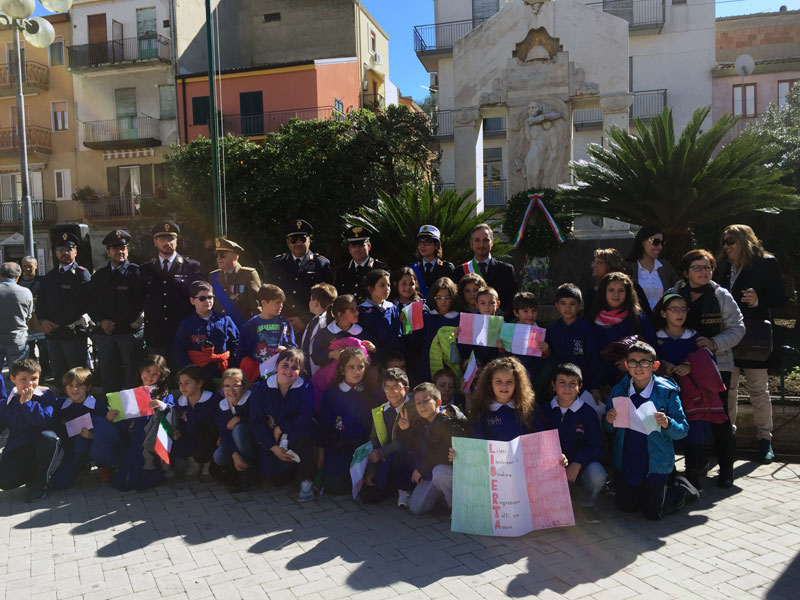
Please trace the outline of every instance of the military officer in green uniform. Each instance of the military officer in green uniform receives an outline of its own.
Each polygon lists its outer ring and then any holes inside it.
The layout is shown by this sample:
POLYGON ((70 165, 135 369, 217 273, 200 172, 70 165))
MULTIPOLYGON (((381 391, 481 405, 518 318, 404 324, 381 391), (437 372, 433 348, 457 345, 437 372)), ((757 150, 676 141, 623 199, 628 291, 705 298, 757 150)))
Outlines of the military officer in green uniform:
POLYGON ((236 325, 240 327, 260 310, 259 303, 255 297, 261 286, 261 281, 256 269, 242 266, 239 262, 239 255, 245 251, 238 243, 223 237, 217 237, 215 241, 216 262, 220 269, 210 272, 210 278, 214 291, 215 297, 213 310, 224 315, 230 316, 236 325))
POLYGON ((312 316, 308 309, 311 287, 319 282, 334 283, 329 259, 310 250, 313 227, 303 219, 294 219, 283 226, 289 251, 273 258, 270 262, 267 275, 267 281, 280 287, 286 295, 284 311, 290 315, 298 315, 304 323, 308 323, 312 316))

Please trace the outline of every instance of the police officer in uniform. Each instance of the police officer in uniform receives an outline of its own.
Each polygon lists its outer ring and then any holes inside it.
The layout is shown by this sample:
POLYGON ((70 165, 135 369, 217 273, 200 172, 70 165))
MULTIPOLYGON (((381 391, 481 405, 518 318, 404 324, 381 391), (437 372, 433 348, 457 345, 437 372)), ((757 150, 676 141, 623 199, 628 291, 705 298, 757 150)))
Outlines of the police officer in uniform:
POLYGON ((239 262, 239 255, 245 251, 238 243, 223 237, 215 239, 216 262, 220 269, 210 272, 210 281, 214 289, 215 300, 213 310, 221 314, 230 316, 234 322, 239 328, 254 315, 259 313, 260 307, 256 295, 261 286, 261 281, 256 269, 242 266, 239 262))
POLYGON ((61 380, 66 371, 77 366, 87 366, 88 358, 88 320, 85 316, 88 306, 87 285, 90 279, 90 272, 76 262, 79 239, 71 233, 62 233, 55 247, 58 265, 44 276, 39 291, 36 307, 36 313, 46 337, 50 361, 54 378, 54 387, 61 389, 61 380))
POLYGON ((194 311, 189 299, 189 287, 192 282, 203 279, 199 262, 181 256, 176 252, 178 236, 181 228, 173 222, 168 221, 157 224, 151 231, 155 247, 158 249, 158 257, 142 265, 142 271, 145 281, 145 311, 144 334, 147 353, 163 355, 172 365, 174 340, 180 322, 194 311))
POLYGON ((442 260, 442 250, 440 229, 433 225, 426 224, 421 226, 417 235, 417 245, 419 260, 411 265, 416 274, 420 289, 420 296, 427 301, 429 287, 438 279, 444 277, 453 278, 454 264, 442 260))
POLYGON ((286 295, 285 312, 291 315, 297 315, 305 324, 312 318, 308 308, 310 296, 310 288, 317 283, 334 283, 329 259, 310 251, 311 237, 314 228, 307 222, 301 219, 295 219, 285 224, 284 229, 289 251, 273 258, 270 262, 267 276, 268 282, 280 287, 286 295))
POLYGON ((362 295, 361 285, 366 273, 374 269, 392 270, 387 264, 377 260, 370 256, 371 245, 368 232, 362 226, 349 226, 344 234, 348 245, 348 249, 351 259, 348 264, 337 269, 335 278, 337 291, 339 295, 347 294, 362 295))
POLYGON ((144 327, 144 286, 140 267, 128 260, 131 236, 126 230, 116 230, 109 233, 103 240, 109 260, 108 264, 94 273, 89 284, 89 314, 96 326, 93 336, 93 341, 98 352, 103 392, 108 393, 139 386, 138 365, 143 355, 144 327), (124 380, 120 375, 120 364, 123 368, 124 380))

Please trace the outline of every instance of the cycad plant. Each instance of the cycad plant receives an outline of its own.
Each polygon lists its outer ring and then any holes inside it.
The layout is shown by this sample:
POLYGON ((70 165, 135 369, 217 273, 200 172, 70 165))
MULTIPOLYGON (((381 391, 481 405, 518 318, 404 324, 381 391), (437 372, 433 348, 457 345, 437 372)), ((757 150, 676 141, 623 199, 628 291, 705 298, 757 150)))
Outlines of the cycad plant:
MULTIPOLYGON (((423 224, 431 224, 439 228, 442 238, 443 258, 456 264, 467 261, 472 255, 469 244, 470 231, 476 225, 494 217, 499 210, 491 209, 475 214, 476 201, 467 199, 473 194, 472 189, 460 194, 453 190, 444 190, 437 196, 429 185, 421 191, 407 187, 394 196, 381 192, 377 201, 372 205, 363 207, 354 214, 347 214, 344 218, 348 224, 361 226, 372 233, 373 254, 388 263, 396 266, 411 264, 416 254, 416 235, 423 224)), ((492 254, 498 257, 511 248, 504 244, 495 244, 492 254)))
POLYGON ((800 207, 800 201, 791 188, 777 183, 785 173, 777 166, 780 149, 768 143, 764 136, 746 131, 715 152, 725 136, 737 125, 738 118, 726 113, 704 133, 701 126, 709 113, 710 107, 697 109, 677 140, 671 110, 666 109, 647 126, 639 119, 634 120, 635 135, 616 127, 608 129, 609 148, 592 144, 586 149, 593 162, 581 161, 572 163, 575 185, 562 186, 561 198, 571 204, 576 213, 613 218, 639 225, 653 224, 664 229, 667 255, 674 260, 693 245, 693 227, 753 210, 773 211, 800 207))

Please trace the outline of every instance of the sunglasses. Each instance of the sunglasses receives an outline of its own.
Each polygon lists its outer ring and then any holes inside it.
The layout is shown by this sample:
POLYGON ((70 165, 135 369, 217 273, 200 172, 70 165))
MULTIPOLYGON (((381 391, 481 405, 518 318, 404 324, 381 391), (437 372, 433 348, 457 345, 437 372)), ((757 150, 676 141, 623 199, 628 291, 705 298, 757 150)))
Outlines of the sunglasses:
POLYGON ((663 245, 663 240, 664 239, 652 237, 654 238, 648 238, 647 242, 648 241, 654 246, 658 247, 663 245))
POLYGON ((727 246, 731 246, 736 244, 736 240, 732 238, 724 238, 722 241, 722 245, 727 246))
POLYGON ((213 301, 214 299, 214 295, 200 295, 195 297, 195 299, 201 302, 209 301, 213 301))
POLYGON ((293 244, 296 243, 302 242, 303 244, 308 239, 308 235, 294 235, 288 237, 288 241, 293 244))

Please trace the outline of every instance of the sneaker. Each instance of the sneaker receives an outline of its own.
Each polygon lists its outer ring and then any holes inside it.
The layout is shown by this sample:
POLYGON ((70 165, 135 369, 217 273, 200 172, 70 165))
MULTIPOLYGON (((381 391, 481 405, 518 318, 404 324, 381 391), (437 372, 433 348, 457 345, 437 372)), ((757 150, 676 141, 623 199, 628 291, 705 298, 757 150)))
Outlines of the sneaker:
POLYGON ((682 474, 698 491, 702 492, 703 489, 700 477, 697 473, 687 471, 682 474))
POLYGON ((46 498, 48 494, 48 485, 43 485, 45 486, 32 488, 25 496, 25 502, 30 503, 40 501, 46 498))
POLYGON ((98 480, 102 483, 106 483, 110 481, 113 475, 113 469, 100 467, 98 469, 98 480))
POLYGON ((298 496, 298 502, 307 502, 313 500, 314 493, 313 486, 313 482, 310 480, 303 480, 301 483, 300 490, 298 496))
POLYGON ((198 463, 194 457, 188 457, 188 466, 185 472, 187 477, 195 477, 201 473, 202 467, 200 463, 198 463))
POLYGON ((678 475, 675 477, 675 481, 674 485, 681 487, 685 489, 687 493, 687 499, 694 500, 696 501, 700 497, 700 493, 689 481, 684 475, 678 475))
POLYGON ((600 514, 595 507, 591 506, 587 506, 585 507, 581 507, 582 516, 584 521, 589 524, 596 524, 602 522, 602 518, 600 514))
POLYGON ((165 478, 169 479, 174 477, 175 473, 172 467, 166 463, 162 466, 165 478))
POLYGON ((203 481, 209 481, 213 478, 210 473, 210 467, 211 461, 204 463, 202 463, 202 467, 200 475, 200 479, 203 481))
POLYGON ((411 493, 408 491, 403 490, 399 490, 398 495, 397 506, 401 508, 409 508, 409 501, 411 493))
POLYGON ((772 448, 771 441, 767 439, 760 439, 758 447, 758 459, 761 463, 765 464, 769 464, 773 461, 774 457, 774 453, 772 448))

